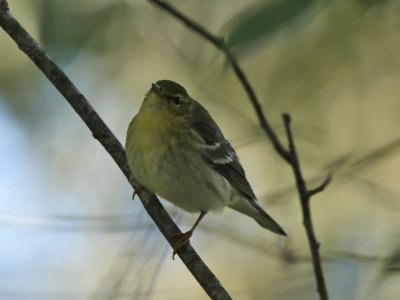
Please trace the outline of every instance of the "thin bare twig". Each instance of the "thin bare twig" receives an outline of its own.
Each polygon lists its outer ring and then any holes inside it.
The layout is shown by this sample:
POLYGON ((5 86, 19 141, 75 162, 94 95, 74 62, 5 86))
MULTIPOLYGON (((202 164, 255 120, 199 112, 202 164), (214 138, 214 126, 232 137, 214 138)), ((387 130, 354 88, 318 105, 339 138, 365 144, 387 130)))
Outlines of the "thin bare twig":
MULTIPOLYGON (((306 232, 312 257, 315 277, 317 284, 317 290, 320 296, 320 299, 326 300, 329 298, 325 283, 319 251, 320 245, 316 238, 313 226, 309 202, 311 196, 311 192, 307 191, 307 187, 302 174, 292 133, 290 125, 291 119, 288 114, 284 114, 283 119, 288 140, 289 148, 291 155, 291 164, 294 174, 298 191, 300 197, 303 216, 303 222, 306 232)), ((325 186, 330 182, 327 180, 325 185, 325 186)))
POLYGON ((165 10, 182 22, 188 27, 207 40, 217 48, 224 53, 227 59, 231 65, 235 73, 247 94, 254 108, 261 126, 270 139, 277 152, 289 163, 289 154, 288 152, 281 143, 266 118, 261 105, 252 86, 238 63, 236 58, 227 46, 222 38, 218 38, 202 26, 191 19, 165 1, 161 0, 149 0, 149 1, 165 10))
MULTIPOLYGON (((126 159, 123 147, 90 104, 83 94, 79 91, 66 75, 48 56, 39 45, 23 27, 11 14, 6 0, 0 0, 0 25, 3 29, 15 42, 18 46, 36 65, 71 105, 76 112, 86 124, 93 134, 115 161, 133 187, 137 186, 135 180, 131 175, 126 159)), ((232 299, 215 276, 189 244, 183 249, 178 254, 181 259, 209 296, 213 299, 232 299)), ((144 207, 172 247, 177 242, 177 238, 173 235, 180 231, 165 210, 155 195, 146 190, 144 190, 138 194, 144 207)))
POLYGON ((261 126, 269 138, 278 154, 291 166, 295 177, 303 214, 303 221, 308 239, 311 253, 318 292, 321 300, 328 300, 328 295, 324 278, 319 251, 320 246, 316 239, 313 227, 309 202, 311 196, 323 190, 330 183, 330 177, 320 186, 308 192, 306 184, 301 171, 299 161, 290 127, 290 117, 287 113, 283 116, 286 130, 286 134, 289 142, 289 150, 284 147, 271 127, 263 111, 260 103, 247 77, 239 65, 236 58, 232 52, 222 39, 213 34, 201 25, 188 17, 164 0, 147 0, 161 8, 173 16, 179 21, 208 41, 223 53, 232 67, 234 72, 247 94, 249 99, 252 104, 261 126))
POLYGON ((330 175, 328 175, 324 181, 318 186, 312 189, 308 190, 308 196, 311 197, 316 194, 321 192, 328 186, 332 179, 332 176, 330 175))

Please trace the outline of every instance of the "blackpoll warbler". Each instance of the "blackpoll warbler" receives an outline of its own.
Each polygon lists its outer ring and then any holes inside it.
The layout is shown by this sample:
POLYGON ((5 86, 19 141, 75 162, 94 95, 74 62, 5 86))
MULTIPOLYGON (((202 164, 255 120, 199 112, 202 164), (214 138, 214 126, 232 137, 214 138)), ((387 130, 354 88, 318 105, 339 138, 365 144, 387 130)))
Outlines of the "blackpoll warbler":
POLYGON ((265 228, 282 235, 286 235, 283 229, 261 208, 249 183, 236 153, 206 109, 188 95, 187 91, 180 85, 169 80, 160 80, 154 84, 146 95, 139 112, 130 123, 127 134, 126 145, 127 161, 132 172, 139 184, 169 201, 175 205, 189 212, 199 212, 200 216, 190 230, 182 234, 174 249, 174 254, 186 243, 201 220, 209 211, 220 210, 226 206, 251 217, 265 228))

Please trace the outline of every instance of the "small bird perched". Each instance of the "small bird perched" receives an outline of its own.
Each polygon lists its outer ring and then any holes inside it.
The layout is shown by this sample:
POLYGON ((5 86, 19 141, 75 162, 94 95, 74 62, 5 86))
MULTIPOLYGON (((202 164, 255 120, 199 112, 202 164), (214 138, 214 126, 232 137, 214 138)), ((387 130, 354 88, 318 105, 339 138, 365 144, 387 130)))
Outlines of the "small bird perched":
POLYGON ((133 174, 140 186, 144 187, 186 211, 201 213, 191 229, 184 233, 179 233, 180 238, 174 248, 173 257, 189 239, 197 226, 205 215, 210 211, 220 210, 226 206, 251 217, 263 227, 281 235, 286 235, 283 229, 261 208, 249 183, 236 153, 206 109, 191 97, 183 87, 175 82, 168 80, 161 80, 154 83, 146 95, 139 112, 133 119, 128 128, 126 143, 126 151, 128 164, 133 174))

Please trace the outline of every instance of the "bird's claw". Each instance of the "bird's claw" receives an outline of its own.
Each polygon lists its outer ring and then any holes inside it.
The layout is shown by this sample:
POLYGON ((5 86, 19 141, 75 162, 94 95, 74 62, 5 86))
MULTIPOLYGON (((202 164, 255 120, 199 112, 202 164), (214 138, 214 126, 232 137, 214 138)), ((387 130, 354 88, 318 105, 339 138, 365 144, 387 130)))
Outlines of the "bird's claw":
POLYGON ((188 232, 181 233, 181 232, 173 234, 173 236, 180 237, 179 239, 174 246, 173 249, 172 259, 176 259, 174 258, 178 251, 180 251, 184 245, 188 243, 193 232, 191 231, 186 231, 188 232))
POLYGON ((135 196, 142 192, 144 189, 141 185, 138 185, 134 190, 132 197, 132 200, 134 200, 135 196))

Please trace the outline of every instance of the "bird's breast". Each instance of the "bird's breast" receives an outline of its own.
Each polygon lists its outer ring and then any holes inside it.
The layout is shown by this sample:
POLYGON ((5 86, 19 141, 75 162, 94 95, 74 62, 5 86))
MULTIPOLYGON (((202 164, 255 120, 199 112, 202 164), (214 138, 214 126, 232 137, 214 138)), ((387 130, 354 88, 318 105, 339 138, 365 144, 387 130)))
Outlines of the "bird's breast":
POLYGON ((203 159, 201 151, 196 143, 199 141, 193 136, 193 145, 184 138, 191 138, 189 134, 184 137, 176 133, 166 133, 161 130, 155 130, 151 127, 140 128, 135 119, 133 127, 129 129, 126 147, 128 163, 134 175, 140 184, 181 208, 193 212, 202 210, 207 211, 221 208, 226 205, 227 198, 231 193, 231 187, 227 180, 210 168, 203 159))

